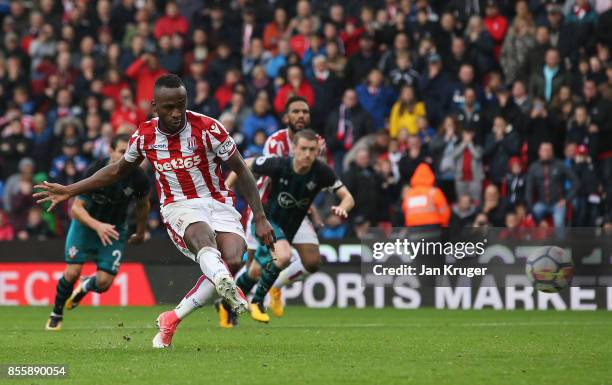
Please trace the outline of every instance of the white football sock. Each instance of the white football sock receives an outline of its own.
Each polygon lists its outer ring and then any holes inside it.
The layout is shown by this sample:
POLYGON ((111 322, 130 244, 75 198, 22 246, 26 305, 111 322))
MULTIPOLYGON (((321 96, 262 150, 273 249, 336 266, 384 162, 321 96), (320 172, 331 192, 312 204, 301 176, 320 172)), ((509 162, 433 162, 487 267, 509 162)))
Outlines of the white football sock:
POLYGON ((291 262, 279 275, 273 286, 275 288, 281 288, 294 282, 302 280, 308 276, 309 274, 304 267, 300 258, 298 257, 291 262))
POLYGON ((217 249, 210 247, 204 247, 197 253, 197 260, 204 275, 210 279, 214 283, 218 281, 219 277, 224 276, 232 276, 227 266, 221 258, 221 253, 217 249))
POLYGON ((211 298, 215 290, 214 286, 210 280, 203 274, 198 280, 195 285, 182 300, 175 309, 175 312, 180 319, 182 319, 204 305, 207 299, 211 298))

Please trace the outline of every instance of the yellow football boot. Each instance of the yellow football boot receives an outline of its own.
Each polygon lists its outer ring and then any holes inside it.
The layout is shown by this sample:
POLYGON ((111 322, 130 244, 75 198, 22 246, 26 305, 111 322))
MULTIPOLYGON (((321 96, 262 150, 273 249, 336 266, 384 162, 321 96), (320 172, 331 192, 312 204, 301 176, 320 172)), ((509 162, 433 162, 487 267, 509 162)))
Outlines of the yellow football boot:
POLYGON ((284 314, 284 306, 282 300, 282 291, 280 288, 276 288, 272 287, 269 292, 270 298, 270 307, 274 316, 278 317, 282 317, 284 314))
POLYGON ((265 310, 264 306, 260 303, 251 303, 250 306, 250 313, 253 320, 264 323, 269 323, 270 319, 269 315, 265 312, 265 310))
POLYGON ((225 329, 229 328, 233 328, 233 323, 231 322, 230 313, 225 307, 221 299, 218 299, 214 304, 219 316, 219 325, 220 327, 225 329))

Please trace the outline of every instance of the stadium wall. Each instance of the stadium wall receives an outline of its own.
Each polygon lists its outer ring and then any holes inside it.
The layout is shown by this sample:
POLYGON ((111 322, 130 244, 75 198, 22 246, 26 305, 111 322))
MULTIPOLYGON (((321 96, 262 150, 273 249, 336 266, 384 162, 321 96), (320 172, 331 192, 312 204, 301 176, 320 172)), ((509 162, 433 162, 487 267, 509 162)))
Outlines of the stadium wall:
MULTIPOLYGON (((612 310, 612 274, 597 272, 585 277, 574 278, 589 284, 589 287, 572 286, 558 294, 535 292, 516 271, 516 266, 493 265, 490 277, 472 281, 459 287, 455 286, 420 287, 412 280, 400 277, 390 280, 387 286, 362 286, 361 245, 358 241, 346 241, 341 243, 329 243, 320 245, 324 261, 320 271, 284 290, 285 300, 291 305, 303 305, 316 308, 339 307, 362 307, 415 309, 421 307, 430 307, 454 309, 485 309, 508 310, 519 309, 542 310, 612 310)), ((176 304, 191 287, 200 274, 198 266, 179 253, 169 241, 161 239, 150 241, 140 246, 128 246, 120 271, 112 288, 104 295, 92 294, 83 304, 94 305, 144 306, 158 304, 176 304)), ((0 244, 0 305, 25 306, 50 306, 54 297, 56 280, 60 277, 65 265, 63 261, 63 242, 59 240, 35 242, 6 242, 0 244)), ((94 264, 87 264, 83 274, 92 274, 95 270, 94 264)))

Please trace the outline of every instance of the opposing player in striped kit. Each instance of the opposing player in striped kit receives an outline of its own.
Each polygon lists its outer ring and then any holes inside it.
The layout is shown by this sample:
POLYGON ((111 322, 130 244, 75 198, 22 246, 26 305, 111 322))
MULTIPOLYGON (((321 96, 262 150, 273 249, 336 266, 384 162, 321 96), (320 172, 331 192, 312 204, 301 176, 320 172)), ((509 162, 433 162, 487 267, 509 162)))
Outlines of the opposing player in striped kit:
POLYGON ((146 158, 153 166, 163 219, 172 240, 183 253, 200 265, 203 276, 176 309, 164 312, 157 319, 159 330, 153 340, 153 348, 169 347, 177 327, 183 318, 201 306, 212 286, 238 314, 247 310, 248 304, 242 291, 237 287, 232 275, 240 268, 242 255, 245 249, 245 236, 239 213, 234 209, 235 198, 232 192, 226 189, 221 171, 222 161, 238 175, 238 183, 253 212, 256 236, 265 244, 273 248, 274 232, 264 213, 254 178, 238 151, 232 138, 219 122, 207 116, 186 110, 186 88, 178 76, 170 74, 160 77, 155 84, 152 106, 158 117, 141 124, 131 138, 128 149, 123 158, 102 168, 90 177, 68 186, 46 182, 35 187, 45 190, 35 195, 39 202, 51 201, 50 209, 70 197, 114 183, 126 176, 146 158))

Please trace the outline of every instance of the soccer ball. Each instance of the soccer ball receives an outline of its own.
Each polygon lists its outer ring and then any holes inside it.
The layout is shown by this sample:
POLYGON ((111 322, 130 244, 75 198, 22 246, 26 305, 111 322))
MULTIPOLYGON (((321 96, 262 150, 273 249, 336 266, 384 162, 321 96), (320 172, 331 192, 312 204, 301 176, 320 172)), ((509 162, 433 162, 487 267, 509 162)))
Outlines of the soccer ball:
POLYGON ((574 268, 572 260, 569 254, 562 248, 555 246, 546 246, 539 248, 529 255, 526 265, 526 275, 532 283, 534 288, 543 292, 552 293, 558 292, 569 285, 573 276, 574 268))

